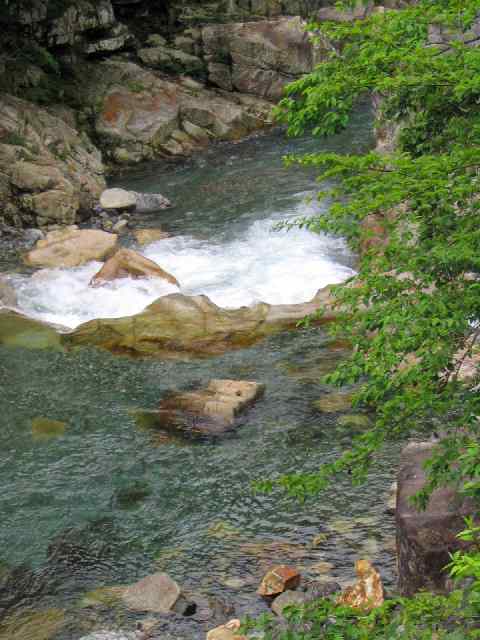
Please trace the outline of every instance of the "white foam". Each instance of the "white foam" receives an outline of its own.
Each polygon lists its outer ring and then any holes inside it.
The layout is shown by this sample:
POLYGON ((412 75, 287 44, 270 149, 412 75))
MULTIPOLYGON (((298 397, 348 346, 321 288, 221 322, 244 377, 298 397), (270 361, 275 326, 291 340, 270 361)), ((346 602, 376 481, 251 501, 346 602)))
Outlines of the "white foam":
MULTIPOLYGON (((272 231, 276 219, 286 219, 284 214, 256 221, 238 234, 236 238, 226 242, 216 239, 209 241, 187 236, 169 238, 144 247, 141 252, 177 278, 181 285, 181 292, 188 295, 205 294, 214 302, 220 306, 233 308, 262 301, 274 304, 303 302, 312 298, 318 289, 328 284, 341 282, 354 273, 351 269, 338 262, 338 255, 344 262, 348 254, 342 241, 313 233, 304 229, 272 231)), ((176 287, 158 279, 122 279, 98 288, 89 288, 88 283, 101 266, 97 261, 72 269, 45 269, 31 276, 16 276, 14 280, 21 310, 31 316, 73 328, 83 322, 98 317, 118 317, 136 314, 160 296, 179 291, 176 287)), ((314 206, 301 202, 292 217, 296 217, 314 206)))

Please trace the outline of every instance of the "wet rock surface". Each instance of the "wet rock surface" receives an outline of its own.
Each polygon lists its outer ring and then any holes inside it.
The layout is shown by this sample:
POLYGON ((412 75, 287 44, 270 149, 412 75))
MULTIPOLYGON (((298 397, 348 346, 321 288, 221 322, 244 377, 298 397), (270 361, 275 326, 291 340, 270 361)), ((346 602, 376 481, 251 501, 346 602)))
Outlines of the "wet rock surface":
POLYGON ((441 592, 450 590, 453 586, 444 568, 450 560, 450 554, 459 549, 464 549, 469 544, 459 540, 456 535, 464 529, 464 518, 476 510, 470 499, 461 497, 453 487, 444 487, 434 491, 424 511, 417 511, 409 500, 425 486, 426 476, 423 464, 432 454, 433 444, 428 442, 408 444, 402 452, 399 471, 396 510, 397 538, 397 552, 399 571, 399 586, 402 594, 410 596, 422 589, 441 592))
POLYGON ((265 386, 256 382, 231 380, 212 380, 206 388, 198 391, 175 394, 161 402, 158 413, 159 424, 167 428, 173 428, 188 432, 212 435, 219 434, 232 427, 238 422, 241 415, 265 393, 265 386))
POLYGON ((75 267, 93 260, 102 260, 113 252, 117 243, 117 235, 93 229, 79 229, 74 226, 65 229, 48 233, 46 237, 38 241, 33 249, 24 256, 24 261, 28 266, 45 267, 75 267))
POLYGON ((115 253, 112 257, 108 259, 98 273, 91 280, 90 285, 94 287, 102 286, 104 283, 123 278, 129 277, 137 279, 140 278, 159 278, 164 280, 173 286, 180 287, 178 280, 171 274, 165 271, 153 261, 130 249, 122 248, 115 253))

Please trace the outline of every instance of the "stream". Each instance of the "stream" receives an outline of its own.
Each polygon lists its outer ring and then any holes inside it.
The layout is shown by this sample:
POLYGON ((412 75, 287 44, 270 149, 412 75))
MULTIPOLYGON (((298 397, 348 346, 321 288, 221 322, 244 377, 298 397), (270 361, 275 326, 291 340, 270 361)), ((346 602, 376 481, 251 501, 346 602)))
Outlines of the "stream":
MULTIPOLYGON (((207 359, 184 361, 127 358, 90 348, 67 351, 57 347, 38 349, 0 343, 0 617, 30 610, 60 610, 65 618, 54 640, 77 640, 95 629, 133 629, 141 616, 84 595, 100 587, 129 584, 154 571, 165 571, 188 592, 234 604, 235 616, 264 612, 267 606, 254 592, 269 566, 283 562, 296 565, 307 580, 348 582, 354 577, 353 564, 357 557, 369 557, 380 571, 387 588, 394 589, 396 579, 392 543, 395 522, 386 512, 387 493, 395 474, 397 447, 387 448, 364 486, 354 487, 344 478, 316 499, 300 504, 279 491, 266 495, 253 492, 252 481, 301 470, 307 473, 335 457, 361 427, 348 406, 330 414, 317 410, 315 400, 336 392, 319 381, 347 352, 319 327, 280 333, 254 346, 207 359), (243 425, 221 437, 188 439, 158 429, 147 417, 167 391, 197 388, 213 377, 255 380, 266 384, 266 394, 247 415, 243 425), (32 431, 32 421, 39 416, 66 423, 63 431, 53 436, 32 431)), ((165 194, 176 206, 161 213, 134 215, 135 227, 160 227, 173 236, 142 248, 142 252, 178 278, 183 294, 205 294, 222 307, 236 307, 262 300, 273 304, 309 301, 318 289, 352 275, 356 260, 341 240, 313 234, 305 229, 271 231, 276 223, 323 212, 315 197, 315 173, 301 168, 284 169, 281 158, 286 152, 305 153, 321 148, 337 151, 363 149, 372 143, 369 113, 358 113, 348 131, 327 142, 307 138, 289 141, 277 130, 234 144, 216 146, 179 165, 152 164, 113 180, 111 185, 165 194)), ((124 280, 95 290, 87 282, 101 265, 94 262, 79 268, 43 270, 39 275, 10 263, 21 310, 29 316, 71 327, 95 317, 114 317, 137 313, 156 298, 178 289, 162 282, 124 280)), ((170 615, 163 623, 162 637, 204 638, 205 628, 196 619, 170 615)))

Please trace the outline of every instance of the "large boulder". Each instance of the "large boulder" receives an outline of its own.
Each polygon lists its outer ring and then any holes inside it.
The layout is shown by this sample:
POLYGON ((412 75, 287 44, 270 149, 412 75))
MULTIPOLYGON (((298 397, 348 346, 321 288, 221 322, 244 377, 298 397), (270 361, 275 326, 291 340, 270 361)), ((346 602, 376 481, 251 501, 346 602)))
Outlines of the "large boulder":
POLYGON ((119 318, 96 319, 83 324, 63 338, 70 344, 89 344, 119 352, 156 355, 178 358, 183 355, 214 355, 233 349, 248 346, 260 339, 283 329, 295 327, 298 321, 320 309, 325 310, 319 322, 326 322, 335 318, 335 312, 330 310, 331 295, 327 286, 318 292, 311 302, 294 305, 270 305, 262 302, 254 306, 228 310, 217 306, 206 296, 188 296, 181 294, 171 294, 158 299, 138 315, 119 318))
POLYGON ((174 607, 181 594, 181 590, 177 583, 164 573, 155 573, 144 578, 127 588, 121 597, 128 608, 135 611, 146 611, 156 613, 169 613, 174 607))
POLYGON ((63 327, 57 327, 25 316, 15 311, 0 308, 0 345, 15 347, 20 347, 30 349, 61 349, 61 344, 59 330, 67 330, 63 327))
POLYGON ((74 226, 65 229, 48 233, 46 237, 38 241, 34 249, 27 253, 24 257, 24 261, 28 266, 43 267, 75 267, 94 260, 102 260, 113 252, 117 243, 117 235, 98 230, 88 229, 79 229, 74 226))
POLYGON ((476 512, 475 506, 470 499, 461 497, 454 487, 442 487, 434 491, 425 510, 419 512, 411 502, 411 498, 426 485, 426 475, 423 465, 432 454, 434 445, 430 442, 422 443, 411 443, 404 448, 401 455, 398 483, 396 511, 397 541, 397 553, 400 591, 403 595, 410 596, 420 590, 442 592, 447 591, 453 586, 445 567, 450 562, 450 554, 459 549, 465 549, 468 544, 459 540, 456 535, 465 528, 464 517, 476 512))
POLYGON ((116 162, 128 164, 151 159, 157 156, 190 155, 194 149, 201 147, 210 139, 229 140, 239 139, 268 123, 271 105, 262 100, 245 101, 237 94, 226 94, 207 89, 197 82, 171 78, 166 79, 133 63, 119 60, 108 60, 83 70, 82 91, 78 97, 95 116, 95 132, 109 156, 116 162))
POLYGON ((235 90, 275 101, 281 97, 286 84, 311 71, 316 63, 320 61, 322 52, 314 47, 306 30, 306 23, 299 18, 288 17, 274 20, 213 25, 209 25, 203 28, 202 33, 205 56, 209 63, 209 78, 212 83, 226 89, 231 85, 235 90))
POLYGON ((122 278, 130 277, 134 279, 152 277, 162 279, 175 286, 180 287, 178 280, 172 275, 164 270, 153 261, 130 249, 122 248, 117 251, 112 257, 108 259, 98 273, 94 275, 90 283, 92 287, 99 286, 107 282, 122 278))
POLYGON ((188 432, 213 435, 221 433, 238 422, 239 416, 258 399, 265 393, 265 385, 250 381, 222 380, 212 380, 206 388, 193 392, 186 392, 172 395, 163 400, 160 404, 158 415, 158 423, 162 426, 188 432))
POLYGON ((104 170, 100 153, 89 140, 85 134, 81 135, 64 120, 35 105, 3 93, 0 97, 0 198, 3 204, 2 214, 7 222, 16 226, 40 226, 57 223, 72 224, 78 216, 88 215, 91 211, 105 185, 103 174, 104 170))

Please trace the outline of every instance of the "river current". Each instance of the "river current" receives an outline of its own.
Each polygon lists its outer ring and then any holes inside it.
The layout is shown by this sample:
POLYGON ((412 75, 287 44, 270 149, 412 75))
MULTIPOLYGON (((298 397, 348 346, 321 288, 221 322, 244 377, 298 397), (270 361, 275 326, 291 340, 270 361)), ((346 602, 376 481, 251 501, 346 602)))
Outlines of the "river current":
MULTIPOLYGON (((121 357, 88 347, 68 352, 56 347, 40 349, 0 344, 0 565, 23 576, 14 600, 0 601, 4 613, 53 607, 66 610, 67 622, 54 638, 76 640, 94 628, 133 628, 136 616, 88 604, 84 594, 102 586, 130 584, 145 575, 163 569, 190 592, 220 596, 235 604, 236 615, 261 612, 266 606, 254 593, 267 566, 284 561, 298 566, 307 579, 349 581, 353 576, 353 561, 367 555, 380 570, 387 587, 395 584, 392 550, 393 520, 385 513, 387 490, 393 478, 395 451, 387 451, 375 467, 366 486, 353 488, 344 478, 318 498, 299 504, 278 491, 268 495, 254 493, 251 480, 297 471, 310 472, 339 453, 356 431, 344 416, 353 412, 321 413, 314 402, 333 391, 318 380, 346 354, 321 328, 301 328, 271 337, 253 347, 212 358, 183 362, 121 357), (220 438, 190 440, 158 430, 148 417, 166 392, 195 388, 213 378, 253 379, 266 384, 266 395, 249 413, 243 426, 220 438), (31 432, 36 416, 65 422, 64 432, 53 438, 31 432)), ((292 152, 363 149, 372 143, 368 114, 359 114, 348 131, 327 143, 310 139, 288 140, 278 130, 237 144, 214 147, 181 165, 142 167, 114 181, 116 185, 141 191, 162 192, 176 205, 168 211, 134 217, 136 227, 161 227, 173 236, 143 248, 143 252, 177 277, 185 294, 204 293, 222 307, 236 307, 262 300, 273 304, 308 301, 322 285, 341 281, 353 273, 355 261, 343 242, 301 229, 273 231, 275 223, 321 212, 324 205, 315 200, 315 173, 299 168, 285 169, 280 156, 292 152)), ((158 297, 177 289, 160 283, 125 280, 102 289, 90 289, 87 282, 100 266, 94 263, 76 269, 43 271, 40 276, 19 269, 14 279, 23 313, 70 327, 92 318, 134 314, 158 297)), ((182 637, 204 637, 191 622, 182 637)))

